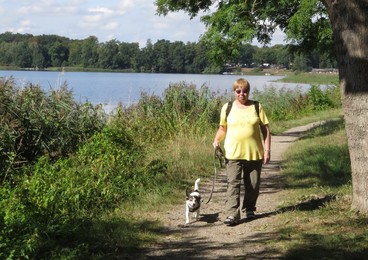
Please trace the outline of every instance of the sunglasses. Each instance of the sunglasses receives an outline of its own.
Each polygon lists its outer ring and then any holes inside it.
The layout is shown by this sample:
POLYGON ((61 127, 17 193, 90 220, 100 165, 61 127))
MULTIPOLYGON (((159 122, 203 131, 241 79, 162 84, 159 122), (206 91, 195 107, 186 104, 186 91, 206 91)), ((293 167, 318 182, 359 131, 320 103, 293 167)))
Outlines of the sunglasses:
POLYGON ((247 94, 248 92, 248 90, 241 89, 237 89, 234 91, 238 94, 242 94, 240 93, 247 94))

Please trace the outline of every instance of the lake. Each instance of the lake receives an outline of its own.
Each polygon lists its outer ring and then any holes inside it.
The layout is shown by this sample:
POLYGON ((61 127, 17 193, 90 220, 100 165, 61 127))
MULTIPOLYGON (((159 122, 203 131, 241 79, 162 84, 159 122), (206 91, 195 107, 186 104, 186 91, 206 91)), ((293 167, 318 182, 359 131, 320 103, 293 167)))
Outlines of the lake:
POLYGON ((18 85, 22 87, 29 83, 38 84, 46 91, 59 88, 65 81, 70 89, 72 89, 76 100, 83 102, 88 101, 94 104, 103 104, 107 107, 113 107, 120 102, 124 105, 128 106, 138 101, 141 93, 143 91, 149 94, 162 95, 164 90, 168 88, 170 84, 181 82, 193 83, 199 88, 205 83, 211 90, 223 92, 231 90, 233 82, 240 77, 246 78, 251 83, 251 88, 261 90, 268 86, 291 88, 299 87, 303 89, 307 89, 311 86, 307 84, 277 83, 273 82, 284 77, 282 76, 227 75, 197 74, 171 74, 149 73, 125 73, 103 72, 68 72, 34 71, 0 71, 0 78, 6 78, 13 77, 18 85))

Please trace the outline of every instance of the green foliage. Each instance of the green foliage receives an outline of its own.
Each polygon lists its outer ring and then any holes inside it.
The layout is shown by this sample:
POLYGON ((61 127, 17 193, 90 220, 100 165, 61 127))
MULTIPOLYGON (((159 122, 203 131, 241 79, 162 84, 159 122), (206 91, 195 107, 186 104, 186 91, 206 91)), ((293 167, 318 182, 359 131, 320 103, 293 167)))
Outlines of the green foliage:
POLYGON ((189 14, 192 18, 196 16, 200 10, 204 9, 208 9, 212 4, 211 0, 189 1, 176 1, 160 0, 156 0, 155 5, 157 6, 157 10, 158 14, 161 14, 166 15, 170 12, 174 12, 176 11, 183 10, 189 14))
POLYGON ((164 91, 163 98, 154 95, 148 95, 142 92, 140 100, 135 106, 126 109, 120 108, 121 110, 117 119, 119 122, 127 120, 127 125, 136 136, 140 143, 147 143, 161 141, 167 138, 177 136, 190 136, 201 135, 218 124, 220 109, 225 99, 218 93, 210 91, 208 87, 204 85, 198 90, 195 85, 183 82, 172 84, 164 91))
POLYGON ((35 165, 23 168, 23 178, 18 180, 17 185, 12 188, 4 186, 1 190, 1 206, 0 215, 3 221, 0 225, 2 229, 0 240, 1 257, 17 258, 41 254, 46 249, 54 244, 59 245, 66 236, 74 233, 74 229, 79 229, 84 222, 92 220, 97 215, 107 210, 112 210, 118 207, 122 202, 157 188, 157 181, 165 177, 166 166, 164 162, 158 160, 147 162, 142 148, 136 145, 133 137, 126 132, 125 127, 110 126, 95 135, 77 151, 75 155, 65 159, 61 159, 52 164, 47 156, 40 158, 35 165))
POLYGON ((7 174, 13 170, 18 168, 25 164, 31 163, 41 156, 47 154, 50 158, 55 159, 64 156, 75 151, 78 144, 85 141, 93 134, 101 129, 104 124, 104 114, 101 108, 95 108, 90 103, 82 104, 78 103, 73 100, 72 92, 67 89, 66 85, 57 90, 52 90, 48 93, 44 93, 38 85, 29 84, 23 88, 19 88, 14 85, 14 80, 0 80, 0 161, 1 181, 11 177, 7 174))
POLYGON ((312 85, 307 94, 308 98, 308 104, 311 110, 316 111, 321 111, 330 108, 340 107, 341 105, 339 88, 335 87, 329 87, 324 91, 322 91, 320 87, 316 85, 312 85))
POLYGON ((367 259, 367 245, 368 233, 366 228, 367 222, 367 216, 351 210, 351 169, 343 118, 339 118, 325 123, 307 132, 301 140, 296 142, 288 150, 282 167, 282 171, 287 189, 287 205, 293 205, 280 208, 282 214, 278 214, 276 220, 278 237, 269 243, 274 251, 278 251, 286 259, 314 259, 318 258, 333 259, 345 259, 351 257, 358 259, 367 259))
POLYGON ((281 120, 289 120, 298 117, 302 112, 305 107, 306 103, 306 98, 298 88, 293 90, 292 89, 282 88, 278 89, 273 86, 269 87, 263 92, 256 90, 253 91, 253 95, 254 99, 259 100, 267 112, 268 117, 272 120, 276 121, 281 120))
POLYGON ((309 53, 316 49, 333 57, 333 41, 331 25, 323 1, 297 0, 267 1, 219 1, 217 5, 212 9, 214 1, 204 0, 197 1, 187 0, 180 1, 168 0, 157 0, 155 3, 159 14, 166 15, 170 12, 174 12, 182 10, 186 12, 192 17, 197 16, 202 11, 209 11, 204 13, 200 20, 206 25, 207 30, 201 39, 207 44, 212 59, 216 62, 222 64, 236 56, 243 43, 250 43, 253 39, 257 39, 260 43, 269 44, 273 34, 278 27, 287 34, 289 42, 293 44, 290 49, 293 52, 300 52, 309 53))
POLYGON ((279 81, 283 82, 298 83, 305 83, 315 85, 315 84, 320 85, 325 85, 329 86, 331 85, 335 86, 339 86, 339 77, 337 73, 332 74, 326 73, 292 73, 294 74, 289 74, 288 76, 281 79, 279 81))
POLYGON ((59 69, 62 67, 67 69, 82 70, 94 69, 96 70, 148 72, 177 73, 202 73, 205 71, 214 71, 209 69, 215 67, 209 59, 207 55, 207 48, 201 43, 184 43, 180 41, 170 42, 166 40, 159 40, 153 44, 149 41, 146 47, 140 48, 138 42, 131 43, 121 42, 114 39, 100 44, 95 36, 91 36, 83 40, 73 40, 58 36, 52 35, 45 35, 39 36, 5 33, 0 35, 0 64, 7 69, 12 68, 26 68, 41 69, 53 67, 59 69))
POLYGON ((307 59, 306 55, 302 54, 297 54, 299 55, 295 55, 293 62, 292 68, 294 71, 301 72, 311 71, 310 61, 307 59))
POLYGON ((167 130, 172 133, 176 133, 183 136, 189 130, 193 134, 203 134, 203 130, 206 129, 217 121, 216 115, 216 110, 219 104, 219 98, 215 96, 215 93, 211 93, 208 87, 204 85, 198 91, 195 85, 186 85, 184 82, 177 85, 172 85, 164 92, 164 103, 163 110, 164 114, 168 115, 168 120, 172 128, 167 130))
POLYGON ((316 49, 317 49, 326 54, 330 57, 334 57, 333 36, 331 25, 328 16, 326 8, 321 0, 301 0, 299 3, 298 9, 290 19, 288 29, 286 32, 288 37, 294 41, 293 51, 308 53, 316 49))
MULTIPOLYGON (((212 148, 210 144, 216 130, 222 105, 231 98, 230 93, 211 92, 205 85, 199 88, 184 82, 170 85, 162 97, 142 93, 140 101, 135 105, 127 108, 119 107, 117 114, 111 116, 106 124, 100 110, 91 108, 90 104, 75 104, 68 90, 53 91, 47 95, 34 86, 19 90, 8 82, 1 89, 2 112, 1 145, 1 153, 7 164, 6 179, 0 188, 0 258, 16 259, 25 258, 39 259, 62 258, 112 258, 128 253, 124 245, 128 243, 130 249, 139 247, 140 243, 151 240, 150 232, 156 232, 154 223, 134 222, 128 218, 131 214, 126 206, 140 200, 160 201, 169 191, 183 189, 188 179, 211 173, 212 148), (34 151, 35 156, 21 164, 16 164, 21 155, 8 148, 13 146, 19 131, 31 141, 18 146, 24 146, 22 151, 34 151), (51 150, 39 149, 45 146, 44 142, 51 150), (114 214, 119 214, 118 221, 114 214)), ((306 111, 325 109, 333 105, 335 90, 322 91, 315 86, 309 93, 302 93, 298 90, 291 90, 271 88, 255 93, 271 119, 300 117, 306 111)), ((341 170, 343 165, 329 160, 315 162, 328 171, 318 176, 310 169, 312 179, 322 177, 320 184, 324 184, 341 171, 341 178, 335 178, 334 186, 346 182, 346 172, 341 170)), ((346 160, 345 147, 328 148, 328 153, 342 155, 346 160)), ((321 135, 327 131, 322 129, 317 133, 321 135)))
POLYGON ((347 144, 348 143, 340 141, 346 139, 344 131, 344 122, 341 118, 334 121, 330 121, 312 130, 304 137, 302 141, 299 141, 300 149, 294 148, 294 154, 288 153, 288 159, 285 165, 284 173, 287 175, 288 181, 290 187, 308 188, 314 185, 335 187, 336 186, 344 185, 351 181, 351 176, 350 159, 347 144), (333 142, 329 139, 331 135, 334 135, 333 142))
MULTIPOLYGON (((263 33, 259 27, 254 31, 243 30, 242 26, 249 26, 245 22, 237 21, 235 26, 232 21, 234 15, 237 11, 238 5, 234 5, 223 14, 214 15, 214 17, 204 17, 203 21, 221 19, 217 27, 222 28, 221 23, 227 23, 226 30, 233 36, 222 39, 222 33, 214 27, 207 32, 207 36, 202 38, 197 42, 190 42, 184 43, 180 41, 171 42, 166 40, 158 40, 155 44, 148 40, 145 47, 140 48, 138 43, 129 43, 112 40, 100 44, 95 36, 91 36, 83 40, 73 40, 53 35, 45 35, 39 36, 14 34, 8 33, 0 34, 0 66, 4 69, 15 69, 24 68, 58 70, 62 68, 67 71, 105 71, 179 73, 222 73, 227 63, 236 68, 236 73, 243 67, 257 67, 267 63, 288 68, 293 60, 296 69, 303 70, 311 67, 336 67, 336 61, 330 54, 330 49, 322 51, 316 49, 304 55, 308 55, 301 61, 299 57, 301 51, 294 47, 283 45, 257 47, 250 45, 248 39, 255 37, 255 34, 260 34, 262 38, 267 38, 272 30, 267 28, 263 33), (311 61, 305 66, 298 66, 304 59, 311 61), (216 43, 221 44, 220 48, 214 48, 216 43), (245 39, 233 40, 241 37, 245 39), (211 61, 211 57, 215 62, 211 61)), ((239 3, 240 7, 245 3, 239 3)))
POLYGON ((320 86, 312 85, 308 92, 303 93, 300 88, 293 89, 283 88, 278 89, 272 86, 267 88, 263 92, 256 90, 253 91, 253 97, 261 102, 266 111, 269 118, 274 121, 278 121, 294 119, 310 114, 314 112, 328 109, 341 107, 340 95, 339 88, 334 86, 327 87, 323 91, 320 86))

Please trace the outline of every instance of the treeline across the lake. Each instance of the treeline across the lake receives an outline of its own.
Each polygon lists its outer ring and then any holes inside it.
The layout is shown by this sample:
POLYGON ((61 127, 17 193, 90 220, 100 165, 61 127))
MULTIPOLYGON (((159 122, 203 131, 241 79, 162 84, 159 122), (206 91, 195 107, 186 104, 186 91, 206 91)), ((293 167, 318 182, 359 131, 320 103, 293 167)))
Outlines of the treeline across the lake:
POLYGON ((71 67, 82 70, 88 69, 117 70, 135 72, 178 73, 215 73, 238 70, 243 67, 268 67, 272 66, 300 71, 307 71, 313 68, 336 68, 336 60, 328 56, 328 53, 319 53, 315 52, 308 55, 293 52, 292 46, 282 45, 259 47, 248 44, 244 44, 236 53, 232 59, 218 65, 209 58, 209 50, 204 42, 190 42, 159 40, 154 43, 148 39, 145 46, 141 48, 138 43, 121 42, 115 39, 105 42, 99 42, 97 37, 93 36, 81 40, 77 40, 55 35, 40 35, 24 34, 5 32, 0 35, 0 66, 12 68, 43 69, 54 67, 71 67))
MULTIPOLYGON (((141 241, 150 241, 148 230, 155 230, 148 223, 140 224, 130 217, 129 203, 142 208, 173 197, 197 176, 212 173, 211 141, 216 130, 221 107, 229 98, 229 93, 212 92, 205 85, 200 88, 184 82, 171 84, 161 97, 142 93, 140 101, 131 107, 119 106, 114 114, 106 115, 101 107, 75 101, 71 92, 66 87, 44 93, 39 86, 31 84, 19 88, 13 80, 0 79, 0 259, 81 259, 117 258, 133 248, 139 248, 141 241)), ((297 90, 276 89, 271 87, 263 92, 254 92, 255 97, 261 101, 275 127, 279 121, 297 118, 323 110, 341 107, 338 88, 333 87, 323 90, 315 85, 306 94, 297 90)))

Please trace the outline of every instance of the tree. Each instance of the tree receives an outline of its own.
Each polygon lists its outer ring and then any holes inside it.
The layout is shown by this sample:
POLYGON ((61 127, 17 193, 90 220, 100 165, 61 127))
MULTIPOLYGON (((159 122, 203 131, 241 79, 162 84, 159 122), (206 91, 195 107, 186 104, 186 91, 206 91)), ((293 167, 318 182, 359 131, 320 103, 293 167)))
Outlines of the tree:
MULTIPOLYGON (((291 60, 292 60, 291 54, 288 52, 287 47, 286 47, 283 45, 275 45, 271 47, 275 52, 276 53, 277 65, 282 67, 289 68, 291 60)), ((328 55, 326 54, 325 54, 326 56, 328 55)))
POLYGON ((69 50, 68 49, 63 43, 59 42, 54 42, 50 48, 49 49, 49 53, 51 58, 52 66, 57 67, 64 66, 65 63, 67 63, 69 54, 69 50))
POLYGON ((0 64, 5 65, 9 65, 13 64, 13 53, 14 48, 11 43, 4 42, 0 42, 0 64))
POLYGON ((96 67, 98 66, 99 56, 99 48, 98 38, 94 36, 90 36, 84 40, 83 41, 81 48, 81 60, 82 66, 86 68, 91 67, 96 67))
POLYGON ((256 48, 253 46, 249 44, 245 44, 240 47, 240 54, 238 60, 235 62, 242 65, 242 67, 251 67, 253 62, 253 58, 255 51, 256 48))
POLYGON ((31 42, 31 46, 33 59, 32 60, 32 67, 35 68, 42 68, 46 67, 47 63, 48 51, 45 47, 40 44, 40 41, 38 37, 33 37, 31 42))
POLYGON ((140 51, 138 43, 129 43, 122 42, 119 46, 119 50, 121 66, 120 68, 123 69, 130 69, 133 67, 134 57, 136 57, 140 51))
POLYGON ((254 62, 259 65, 263 66, 263 64, 275 64, 277 61, 276 54, 271 48, 267 47, 262 47, 264 48, 255 48, 255 51, 253 57, 254 62))
POLYGON ((29 46, 26 42, 19 42, 14 44, 14 53, 15 57, 13 59, 16 66, 23 67, 24 69, 24 67, 28 68, 32 66, 32 52, 29 46))
POLYGON ((292 68, 295 71, 301 72, 304 71, 310 71, 311 69, 308 65, 309 62, 306 56, 302 53, 301 53, 297 55, 296 54, 293 61, 292 68))
POLYGON ((169 55, 169 57, 168 57, 171 62, 171 72, 176 73, 184 73, 185 71, 185 54, 187 50, 186 49, 184 43, 180 41, 177 41, 170 44, 169 55))
POLYGON ((211 65, 207 56, 207 50, 205 46, 205 45, 200 42, 198 43, 187 43, 186 48, 187 46, 187 50, 185 56, 185 72, 188 73, 201 73, 205 71, 212 72, 212 71, 210 67, 211 65))
POLYGON ((68 60, 69 66, 81 66, 82 62, 82 54, 81 56, 82 50, 82 40, 73 40, 69 45, 69 58, 68 60))
POLYGON ((368 66, 368 0, 347 0, 341 1, 325 0, 324 2, 327 7, 333 30, 339 73, 340 85, 343 96, 344 115, 347 133, 350 156, 352 171, 353 197, 352 207, 362 212, 368 213, 368 194, 367 190, 368 184, 368 127, 367 129, 368 121, 368 75, 365 70, 368 66))
POLYGON ((154 70, 154 61, 155 59, 153 51, 153 45, 151 40, 149 38, 146 43, 146 46, 143 48, 142 49, 138 56, 135 70, 142 72, 153 72, 154 70))
POLYGON ((156 0, 157 13, 162 15, 181 10, 187 12, 192 18, 198 15, 200 11, 208 12, 200 19, 208 26, 203 38, 211 47, 211 57, 219 62, 223 61, 237 54, 240 44, 250 41, 255 38, 260 42, 268 44, 275 30, 279 27, 286 34, 291 46, 305 53, 318 49, 321 53, 329 51, 330 55, 336 55, 339 72, 339 79, 343 102, 345 123, 351 162, 353 194, 352 208, 364 213, 368 213, 368 126, 368 74, 365 70, 368 66, 368 0, 237 0, 231 1, 199 0, 195 1, 189 0, 156 0))
POLYGON ((171 66, 169 58, 170 41, 166 40, 158 40, 153 46, 153 52, 155 56, 155 72, 163 73, 172 71, 171 70, 171 66))
POLYGON ((107 69, 118 69, 119 67, 119 45, 120 43, 116 40, 114 39, 102 44, 100 49, 99 50, 99 64, 102 68, 107 69))

